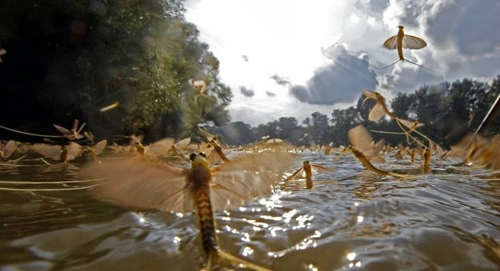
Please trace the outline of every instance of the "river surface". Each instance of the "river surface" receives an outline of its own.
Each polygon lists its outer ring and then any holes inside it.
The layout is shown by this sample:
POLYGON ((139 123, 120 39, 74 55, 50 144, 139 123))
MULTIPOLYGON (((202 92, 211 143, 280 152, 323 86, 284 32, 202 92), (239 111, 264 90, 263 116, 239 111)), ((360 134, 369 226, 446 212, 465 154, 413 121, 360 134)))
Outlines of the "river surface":
MULTIPOLYGON (((239 208, 216 212, 219 241, 222 249, 232 254, 274 270, 496 270, 500 270, 500 180, 487 180, 479 175, 490 171, 452 165, 458 160, 433 161, 432 174, 422 174, 403 180, 388 176, 378 176, 364 169, 352 155, 344 155, 336 162, 336 156, 316 153, 301 153, 290 172, 300 167, 304 159, 316 164, 335 168, 335 171, 315 175, 312 189, 306 190, 304 179, 292 181, 284 188, 267 197, 249 202, 239 208)), ((83 164, 73 163, 63 166, 0 167, 0 270, 199 270, 204 264, 203 251, 199 243, 196 221, 194 215, 125 208, 92 199, 88 191, 93 182, 66 182, 79 180, 78 169, 83 164)), ((418 164, 390 158, 378 167, 409 174, 417 172, 418 164)), ((247 270, 241 267, 216 266, 216 270, 247 270)))

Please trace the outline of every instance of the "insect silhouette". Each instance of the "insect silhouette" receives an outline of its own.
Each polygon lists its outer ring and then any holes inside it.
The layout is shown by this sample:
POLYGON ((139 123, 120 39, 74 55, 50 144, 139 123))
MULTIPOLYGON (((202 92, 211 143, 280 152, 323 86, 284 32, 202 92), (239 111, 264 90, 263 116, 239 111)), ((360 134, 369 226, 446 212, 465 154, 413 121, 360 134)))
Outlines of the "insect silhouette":
POLYGON ((403 49, 421 49, 427 46, 427 43, 422 39, 418 37, 410 35, 406 35, 404 32, 404 26, 398 26, 399 30, 397 35, 391 37, 385 41, 383 46, 390 50, 398 49, 398 53, 399 59, 387 66, 378 69, 385 69, 394 65, 400 61, 406 61, 422 68, 427 69, 427 68, 423 66, 404 58, 403 53, 403 49))
POLYGON ((269 269, 228 254, 220 248, 216 234, 216 226, 214 216, 215 210, 223 210, 239 206, 249 200, 271 194, 274 185, 280 180, 283 173, 293 163, 294 154, 278 152, 263 152, 236 157, 229 163, 215 167, 211 167, 204 153, 194 153, 190 155, 191 169, 180 168, 153 161, 132 159, 95 162, 82 171, 82 176, 92 176, 92 178, 103 178, 102 183, 90 192, 96 197, 100 199, 112 200, 113 203, 126 206, 184 213, 194 211, 201 239, 201 246, 207 258, 205 270, 210 270, 214 260, 225 260, 237 265, 241 264, 249 268, 260 271, 264 271, 269 269))

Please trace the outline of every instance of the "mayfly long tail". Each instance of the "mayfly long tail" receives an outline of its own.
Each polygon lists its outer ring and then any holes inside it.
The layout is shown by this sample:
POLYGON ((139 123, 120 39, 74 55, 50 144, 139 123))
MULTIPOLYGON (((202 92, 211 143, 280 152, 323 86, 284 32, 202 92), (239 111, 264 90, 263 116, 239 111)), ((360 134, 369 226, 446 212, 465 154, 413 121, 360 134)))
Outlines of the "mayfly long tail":
POLYGON ((50 138, 65 138, 65 136, 63 135, 59 136, 55 135, 48 135, 32 133, 22 131, 10 128, 0 125, 0 128, 13 132, 17 133, 22 134, 33 136, 43 137, 50 138))
POLYGON ((207 182, 206 185, 200 185, 194 189, 194 193, 195 207, 197 215, 197 220, 200 230, 203 248, 208 258, 207 269, 210 270, 212 263, 212 261, 218 258, 225 260, 237 265, 244 265, 249 268, 259 271, 271 271, 271 270, 238 258, 223 251, 219 247, 216 233, 214 215, 212 206, 210 201, 209 190, 209 185, 207 182))
POLYGON ((364 167, 377 174, 382 175, 390 175, 395 177, 402 178, 410 177, 410 175, 407 175, 395 173, 389 171, 383 170, 377 168, 365 157, 363 153, 358 150, 354 148, 350 148, 355 157, 359 160, 360 160, 364 167))

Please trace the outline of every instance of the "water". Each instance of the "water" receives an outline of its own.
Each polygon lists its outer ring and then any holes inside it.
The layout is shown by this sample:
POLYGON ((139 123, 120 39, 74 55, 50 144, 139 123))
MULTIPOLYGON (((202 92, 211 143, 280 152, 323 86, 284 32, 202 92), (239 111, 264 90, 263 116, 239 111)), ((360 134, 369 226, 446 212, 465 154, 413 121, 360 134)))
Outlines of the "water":
MULTIPOLYGON (((334 156, 303 152, 296 161, 297 169, 305 158, 315 164, 336 167, 336 172, 316 174, 313 189, 305 190, 305 180, 297 180, 272 196, 249 202, 242 207, 216 213, 219 240, 223 250, 275 270, 500 270, 500 182, 483 180, 475 175, 489 171, 451 166, 456 160, 433 161, 433 174, 421 175, 406 180, 377 176, 367 171, 349 154, 336 161, 334 156)), ((0 270, 199 270, 204 264, 194 216, 154 211, 134 210, 115 206, 89 198, 87 190, 38 191, 30 192, 0 190, 0 270)), ((77 169, 82 164, 73 164, 65 167, 53 168, 48 172, 46 166, 22 168, 1 167, 1 187, 40 189, 82 187, 91 183, 51 184, 11 184, 4 181, 45 181, 54 182, 78 179, 77 169)), ((417 168, 418 164, 388 159, 388 163, 379 165, 381 168, 409 172, 417 168)), ((227 266, 218 266, 216 270, 226 270, 227 266)))

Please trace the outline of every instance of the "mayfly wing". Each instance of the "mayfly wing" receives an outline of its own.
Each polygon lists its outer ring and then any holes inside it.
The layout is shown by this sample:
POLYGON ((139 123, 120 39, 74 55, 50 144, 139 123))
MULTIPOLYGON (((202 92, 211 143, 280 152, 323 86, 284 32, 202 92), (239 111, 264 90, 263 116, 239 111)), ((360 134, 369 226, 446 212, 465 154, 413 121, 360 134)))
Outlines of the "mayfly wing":
POLYGON ((275 152, 263 152, 261 153, 249 154, 237 157, 229 163, 221 165, 216 168, 212 178, 211 197, 213 207, 218 210, 236 207, 250 200, 269 195, 272 191, 274 185, 281 181, 284 172, 292 165, 295 155, 289 153, 275 152))
POLYGON ((48 157, 52 159, 57 161, 61 159, 60 156, 62 148, 61 146, 57 145, 52 145, 41 143, 36 143, 31 146, 32 150, 40 154, 45 157, 48 157))
POLYGON ((351 143, 355 148, 357 150, 363 153, 365 157, 369 160, 380 152, 384 145, 383 141, 380 141, 375 144, 368 130, 362 125, 358 125, 348 131, 348 137, 351 143))
POLYGON ((164 138, 148 145, 147 148, 147 155, 153 157, 154 157, 167 154, 174 142, 174 138, 164 138))
POLYGON ((380 120, 383 116, 384 118, 385 112, 384 107, 381 103, 377 102, 372 108, 368 116, 369 121, 375 121, 373 122, 380 120))
POLYGON ((193 203, 192 196, 187 179, 186 171, 160 163, 155 163, 137 159, 127 159, 125 160, 119 160, 96 162, 92 163, 81 171, 81 175, 87 178, 102 178, 102 182, 91 192, 93 196, 99 199, 109 200, 116 204, 129 207, 143 208, 185 213, 193 211, 193 203))
POLYGON ((397 49, 398 43, 398 37, 399 36, 395 35, 386 40, 383 45, 388 49, 392 50, 397 49))
POLYGON ((301 174, 304 170, 303 166, 302 168, 301 166, 300 168, 293 172, 290 176, 285 179, 285 183, 286 182, 294 178, 294 177, 297 178, 301 177, 302 174, 301 174))
POLYGON ((99 155, 104 150, 107 145, 107 140, 105 139, 103 140, 102 140, 93 146, 92 149, 95 155, 99 155))
POLYGON ((52 125, 61 133, 65 136, 69 137, 73 135, 73 133, 69 130, 61 126, 54 124, 52 125))
POLYGON ((404 35, 402 44, 404 49, 421 49, 427 46, 427 44, 423 39, 410 35, 404 35))
POLYGON ((312 170, 319 173, 319 172, 324 173, 333 172, 331 171, 336 171, 336 169, 334 168, 325 167, 325 166, 311 164, 312 170))
POLYGON ((189 137, 184 139, 183 139, 179 141, 174 144, 175 148, 179 149, 177 150, 182 150, 186 148, 190 143, 191 142, 191 138, 189 137))
POLYGON ((77 143, 73 142, 71 142, 69 143, 68 160, 72 160, 76 158, 80 155, 81 152, 83 147, 77 143))
POLYGON ((2 151, 2 157, 5 159, 9 158, 12 154, 17 148, 17 144, 15 141, 11 140, 9 140, 5 146, 2 151))

